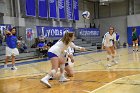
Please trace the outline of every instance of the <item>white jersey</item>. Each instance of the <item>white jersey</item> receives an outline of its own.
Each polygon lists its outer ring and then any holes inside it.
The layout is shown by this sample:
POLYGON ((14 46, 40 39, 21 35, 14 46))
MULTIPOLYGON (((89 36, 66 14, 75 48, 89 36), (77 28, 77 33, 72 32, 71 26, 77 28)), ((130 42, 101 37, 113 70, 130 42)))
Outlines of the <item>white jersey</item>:
POLYGON ((108 47, 113 46, 113 40, 116 41, 116 33, 113 33, 111 36, 108 31, 104 36, 102 43, 104 46, 108 47))
POLYGON ((73 55, 74 51, 74 49, 69 46, 67 50, 66 49, 67 54, 73 55))
POLYGON ((66 63, 68 63, 70 67, 73 67, 75 65, 73 64, 75 63, 71 62, 71 58, 67 55, 72 55, 73 57, 74 49, 69 46, 67 50, 65 51, 66 53, 65 57, 66 55, 66 63))
POLYGON ((58 56, 63 56, 65 53, 65 49, 66 51, 69 46, 78 50, 79 49, 82 47, 77 46, 72 42, 71 42, 67 45, 66 45, 60 40, 47 51, 50 52, 51 52, 57 55, 58 56))

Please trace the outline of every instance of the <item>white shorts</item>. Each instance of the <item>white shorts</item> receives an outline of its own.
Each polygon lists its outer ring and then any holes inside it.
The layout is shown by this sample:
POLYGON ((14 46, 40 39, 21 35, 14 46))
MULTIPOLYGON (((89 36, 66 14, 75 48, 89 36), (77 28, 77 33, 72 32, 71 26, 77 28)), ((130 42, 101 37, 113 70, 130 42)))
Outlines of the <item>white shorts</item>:
POLYGON ((106 47, 110 47, 114 45, 111 43, 104 43, 105 48, 106 47))
POLYGON ((6 46, 6 56, 12 56, 13 55, 14 56, 19 55, 19 52, 17 48, 13 48, 13 49, 6 46))

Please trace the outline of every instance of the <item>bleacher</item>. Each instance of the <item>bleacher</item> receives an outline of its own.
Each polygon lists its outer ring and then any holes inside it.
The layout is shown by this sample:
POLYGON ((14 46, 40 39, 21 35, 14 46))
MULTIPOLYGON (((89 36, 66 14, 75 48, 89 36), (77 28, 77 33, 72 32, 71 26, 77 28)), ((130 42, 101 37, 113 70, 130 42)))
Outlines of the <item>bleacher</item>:
MULTIPOLYGON (((78 39, 74 40, 75 45, 81 46, 86 48, 87 50, 92 51, 97 51, 97 49, 100 49, 101 45, 101 38, 100 40, 98 36, 98 39, 97 37, 95 38, 83 38, 85 39, 81 38, 83 39, 78 39)), ((38 55, 36 51, 36 48, 28 48, 29 53, 20 53, 20 55, 16 56, 16 60, 25 60, 35 58, 39 57, 38 56, 38 55)), ((3 63, 5 60, 5 50, 6 44, 2 44, 4 45, 0 46, 0 63, 3 63)), ((79 51, 76 51, 77 54, 79 51)))
POLYGON ((81 39, 89 44, 91 44, 91 46, 96 46, 96 49, 101 49, 102 43, 102 38, 100 37, 81 37, 81 39))
MULTIPOLYGON (((77 39, 75 40, 74 41, 75 45, 81 46, 86 48, 87 50, 92 51, 97 51, 97 46, 92 44, 92 43, 87 41, 83 39, 77 39)), ((78 52, 77 50, 76 53, 78 52)))

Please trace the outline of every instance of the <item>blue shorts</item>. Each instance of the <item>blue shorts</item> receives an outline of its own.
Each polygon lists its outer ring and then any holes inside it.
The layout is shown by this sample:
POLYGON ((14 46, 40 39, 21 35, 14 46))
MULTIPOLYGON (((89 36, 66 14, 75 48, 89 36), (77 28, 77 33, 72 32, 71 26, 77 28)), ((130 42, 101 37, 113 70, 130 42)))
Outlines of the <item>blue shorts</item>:
POLYGON ((48 52, 47 54, 50 59, 54 57, 59 57, 57 55, 51 52, 48 52))

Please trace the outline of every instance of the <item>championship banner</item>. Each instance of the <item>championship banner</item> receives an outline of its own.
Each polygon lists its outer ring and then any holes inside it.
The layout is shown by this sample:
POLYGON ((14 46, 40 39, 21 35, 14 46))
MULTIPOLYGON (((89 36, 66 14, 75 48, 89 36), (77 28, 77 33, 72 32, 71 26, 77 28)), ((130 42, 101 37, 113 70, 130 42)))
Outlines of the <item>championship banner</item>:
POLYGON ((100 32, 98 28, 79 28, 78 31, 79 36, 84 37, 89 37, 96 36, 100 36, 100 32))
POLYGON ((5 30, 10 30, 11 26, 10 24, 0 24, 0 34, 5 35, 5 30))
POLYGON ((47 0, 38 0, 38 5, 39 17, 46 18, 48 18, 48 9, 46 8, 48 8, 47 4, 47 0))
POLYGON ((56 27, 42 26, 38 26, 36 27, 37 31, 37 35, 38 37, 42 35, 46 37, 53 37, 51 38, 56 37, 64 37, 62 36, 66 33, 64 32, 73 32, 73 28, 71 27, 56 27))
POLYGON ((56 0, 48 0, 49 2, 49 17, 52 18, 57 18, 56 3, 56 0))
POLYGON ((69 20, 73 20, 72 13, 73 8, 72 5, 72 1, 74 0, 66 0, 66 11, 67 19, 69 20))
POLYGON ((66 18, 65 13, 65 1, 63 0, 58 0, 58 4, 59 14, 59 18, 62 19, 66 18))
POLYGON ((79 9, 78 4, 78 0, 73 0, 73 19, 75 20, 79 20, 79 9))
POLYGON ((33 39, 34 33, 32 28, 26 28, 26 40, 32 41, 31 40, 33 39))
POLYGON ((26 0, 26 16, 36 16, 36 9, 35 4, 35 0, 26 0))

